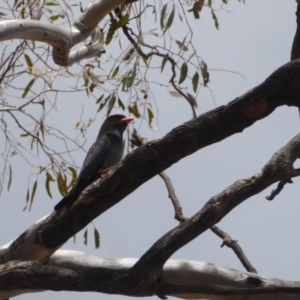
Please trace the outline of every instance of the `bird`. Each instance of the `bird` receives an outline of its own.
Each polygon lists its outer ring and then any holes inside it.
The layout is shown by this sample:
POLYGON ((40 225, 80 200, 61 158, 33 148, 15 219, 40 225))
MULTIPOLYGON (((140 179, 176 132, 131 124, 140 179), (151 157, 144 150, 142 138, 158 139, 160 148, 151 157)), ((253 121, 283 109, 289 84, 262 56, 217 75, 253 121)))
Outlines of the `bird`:
POLYGON ((106 118, 101 127, 96 140, 89 150, 83 163, 81 170, 73 187, 68 193, 54 208, 55 211, 58 211, 64 207, 69 208, 76 200, 81 192, 89 185, 103 174, 107 173, 110 169, 120 161, 123 153, 123 134, 128 124, 132 122, 133 118, 125 116, 121 114, 115 114, 117 115, 112 115, 106 118))

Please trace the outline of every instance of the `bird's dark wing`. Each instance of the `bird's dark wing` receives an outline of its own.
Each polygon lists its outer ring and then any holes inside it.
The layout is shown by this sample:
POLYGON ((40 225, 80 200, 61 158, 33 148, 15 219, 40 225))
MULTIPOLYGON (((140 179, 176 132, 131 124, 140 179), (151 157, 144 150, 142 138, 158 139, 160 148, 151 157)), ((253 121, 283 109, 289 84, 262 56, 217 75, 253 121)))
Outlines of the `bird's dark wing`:
POLYGON ((88 152, 83 164, 81 171, 78 177, 78 180, 87 178, 91 176, 92 174, 100 169, 111 147, 111 142, 110 138, 106 135, 99 137, 96 142, 92 145, 88 152))
POLYGON ((84 161, 82 168, 74 185, 66 197, 65 197, 53 208, 57 211, 66 206, 70 206, 74 202, 85 187, 86 187, 94 181, 98 177, 94 177, 98 170, 100 170, 108 154, 111 147, 111 141, 107 134, 99 137, 89 150, 84 161))

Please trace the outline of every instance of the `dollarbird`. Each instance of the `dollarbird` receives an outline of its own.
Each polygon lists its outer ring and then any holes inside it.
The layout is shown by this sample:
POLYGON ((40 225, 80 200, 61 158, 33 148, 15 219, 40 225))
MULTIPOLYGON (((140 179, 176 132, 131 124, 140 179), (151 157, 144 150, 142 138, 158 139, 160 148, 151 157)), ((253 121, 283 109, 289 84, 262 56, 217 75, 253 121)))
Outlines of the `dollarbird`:
POLYGON ((118 163, 121 159, 123 151, 123 134, 128 124, 134 119, 120 114, 116 114, 108 117, 101 126, 99 133, 95 142, 88 151, 81 170, 74 185, 67 195, 53 208, 57 211, 64 207, 69 208, 83 190, 89 185, 103 174, 108 172, 112 167, 118 163))

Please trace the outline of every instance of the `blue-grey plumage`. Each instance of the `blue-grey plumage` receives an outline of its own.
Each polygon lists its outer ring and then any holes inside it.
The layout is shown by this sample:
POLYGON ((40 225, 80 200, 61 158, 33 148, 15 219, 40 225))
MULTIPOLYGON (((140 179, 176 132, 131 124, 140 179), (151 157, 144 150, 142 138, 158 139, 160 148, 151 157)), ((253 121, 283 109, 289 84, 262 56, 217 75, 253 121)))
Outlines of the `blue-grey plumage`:
POLYGON ((84 161, 82 168, 74 185, 67 195, 54 207, 55 212, 59 210, 63 207, 69 208, 84 189, 104 173, 110 168, 115 165, 121 160, 123 149, 123 134, 128 124, 134 119, 119 114, 109 116, 104 122, 100 129, 98 136, 95 142, 89 150, 84 161))

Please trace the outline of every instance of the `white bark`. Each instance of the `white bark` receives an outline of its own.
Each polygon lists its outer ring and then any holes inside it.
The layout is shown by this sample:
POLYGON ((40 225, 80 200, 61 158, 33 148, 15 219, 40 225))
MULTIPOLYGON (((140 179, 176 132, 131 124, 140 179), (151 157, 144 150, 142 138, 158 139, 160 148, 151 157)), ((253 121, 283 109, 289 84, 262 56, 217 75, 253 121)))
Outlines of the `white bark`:
MULTIPOLYGON (((222 300, 226 299, 237 300, 280 300, 284 299, 293 300, 299 299, 299 294, 287 290, 300 287, 300 282, 288 281, 236 270, 221 266, 203 262, 169 259, 162 270, 164 279, 174 285, 183 286, 195 286, 200 288, 204 286, 225 286, 227 291, 231 288, 242 288, 247 289, 251 288, 251 281, 256 280, 259 284, 259 288, 264 289, 264 293, 231 295, 219 294, 220 295, 205 293, 193 292, 178 294, 171 294, 166 296, 173 296, 184 299, 201 299, 222 300), (286 289, 286 292, 278 292, 277 289, 286 289)), ((81 252, 66 250, 59 250, 48 260, 47 265, 64 269, 69 270, 70 273, 74 271, 91 271, 96 269, 98 273, 105 272, 109 269, 120 273, 129 270, 137 261, 137 259, 129 258, 113 259, 103 258, 81 252)), ((27 293, 44 291, 40 289, 18 289, 12 290, 0 291, 0 298, 3 299, 27 293)))
POLYGON ((103 50, 104 38, 102 33, 98 26, 99 22, 111 11, 115 8, 125 3, 125 0, 92 0, 86 10, 70 29, 63 29, 56 25, 38 21, 25 19, 4 21, 0 22, 0 41, 15 39, 23 39, 42 42, 49 44, 53 47, 53 59, 56 64, 63 66, 69 66, 85 58, 95 57, 99 57, 103 50), (91 36, 92 40, 91 43, 71 52, 72 47, 84 41, 91 36))

